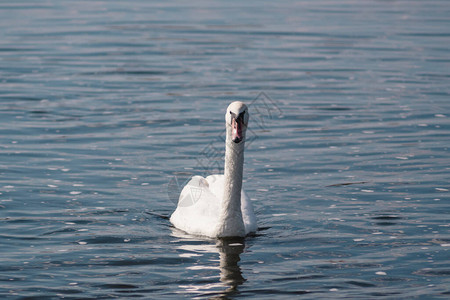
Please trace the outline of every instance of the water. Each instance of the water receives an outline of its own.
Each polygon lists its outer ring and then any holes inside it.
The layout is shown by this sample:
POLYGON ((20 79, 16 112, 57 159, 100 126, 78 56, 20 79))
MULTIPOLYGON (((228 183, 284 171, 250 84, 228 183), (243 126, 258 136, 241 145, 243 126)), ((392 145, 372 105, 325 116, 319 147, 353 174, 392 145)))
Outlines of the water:
POLYGON ((47 1, 5 1, 0 4, 0 292, 1 298, 150 298, 357 299, 447 299, 450 294, 449 142, 450 134, 450 3, 446 1, 207 1, 156 3, 145 1, 47 1), (234 99, 251 103, 251 142, 246 149, 245 188, 253 201, 261 231, 245 239, 217 241, 187 236, 171 227, 166 217, 176 208, 171 200, 185 178, 221 167, 225 107, 234 99))

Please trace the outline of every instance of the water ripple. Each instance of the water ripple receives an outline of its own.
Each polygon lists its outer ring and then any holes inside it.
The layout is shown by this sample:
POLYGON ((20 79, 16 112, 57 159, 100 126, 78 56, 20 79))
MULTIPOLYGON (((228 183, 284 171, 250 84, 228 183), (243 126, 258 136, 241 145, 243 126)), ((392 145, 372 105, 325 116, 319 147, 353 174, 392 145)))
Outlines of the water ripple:
POLYGON ((0 212, 1 233, 0 296, 10 298, 183 298, 330 298, 446 298, 449 294, 448 281, 450 240, 448 210, 450 60, 448 43, 450 6, 443 0, 421 2, 349 1, 271 1, 232 3, 203 1, 159 3, 144 1, 48 1, 44 3, 23 0, 0 4, 0 212), (167 194, 177 194, 179 186, 170 183, 174 176, 180 180, 223 167, 223 108, 236 99, 250 103, 251 125, 247 146, 244 184, 258 214, 259 232, 245 239, 218 241, 189 236, 171 227, 168 217, 175 207, 167 194))

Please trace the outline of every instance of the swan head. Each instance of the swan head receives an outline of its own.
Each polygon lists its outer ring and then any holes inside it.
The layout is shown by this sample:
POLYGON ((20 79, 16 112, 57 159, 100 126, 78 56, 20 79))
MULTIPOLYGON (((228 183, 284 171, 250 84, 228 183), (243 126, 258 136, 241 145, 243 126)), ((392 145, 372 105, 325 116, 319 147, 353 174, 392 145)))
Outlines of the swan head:
POLYGON ((248 108, 243 102, 239 101, 235 101, 230 104, 227 109, 225 116, 227 127, 230 126, 231 130, 231 140, 237 144, 241 142, 245 139, 245 135, 248 124, 249 117, 248 108))

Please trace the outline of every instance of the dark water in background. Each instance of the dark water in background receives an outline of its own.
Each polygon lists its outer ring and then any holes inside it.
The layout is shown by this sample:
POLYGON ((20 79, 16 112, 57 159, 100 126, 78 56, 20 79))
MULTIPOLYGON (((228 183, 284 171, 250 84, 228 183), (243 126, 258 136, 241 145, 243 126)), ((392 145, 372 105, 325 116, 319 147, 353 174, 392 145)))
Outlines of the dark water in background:
POLYGON ((329 298, 444 299, 450 296, 450 206, 449 202, 450 142, 450 1, 206 1, 158 3, 147 1, 48 1, 1 1, 0 14, 0 296, 14 298, 193 298, 318 299, 329 298), (166 218, 175 208, 168 195, 177 194, 177 181, 220 165, 224 109, 233 100, 253 101, 252 140, 246 151, 245 186, 254 203, 261 232, 244 240, 216 241, 186 236, 172 228, 166 218))

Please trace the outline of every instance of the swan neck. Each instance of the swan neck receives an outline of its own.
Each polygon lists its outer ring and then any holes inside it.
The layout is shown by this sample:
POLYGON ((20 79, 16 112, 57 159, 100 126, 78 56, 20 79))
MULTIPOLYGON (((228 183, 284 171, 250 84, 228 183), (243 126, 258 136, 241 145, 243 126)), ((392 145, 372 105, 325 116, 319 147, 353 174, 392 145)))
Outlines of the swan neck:
MULTIPOLYGON (((242 217, 241 202, 241 195, 243 175, 244 153, 244 140, 239 143, 234 143, 231 139, 231 134, 227 134, 226 144, 224 173, 225 179, 224 193, 221 208, 221 215, 219 227, 219 237, 232 236, 245 236, 245 229, 242 217)), ((229 131, 227 126, 227 133, 229 131)))
POLYGON ((236 144, 232 142, 227 143, 225 162, 225 168, 224 172, 225 176, 225 183, 226 185, 225 190, 224 201, 226 199, 230 201, 229 205, 235 205, 240 208, 243 173, 244 155, 243 146, 244 146, 243 142, 236 144))

